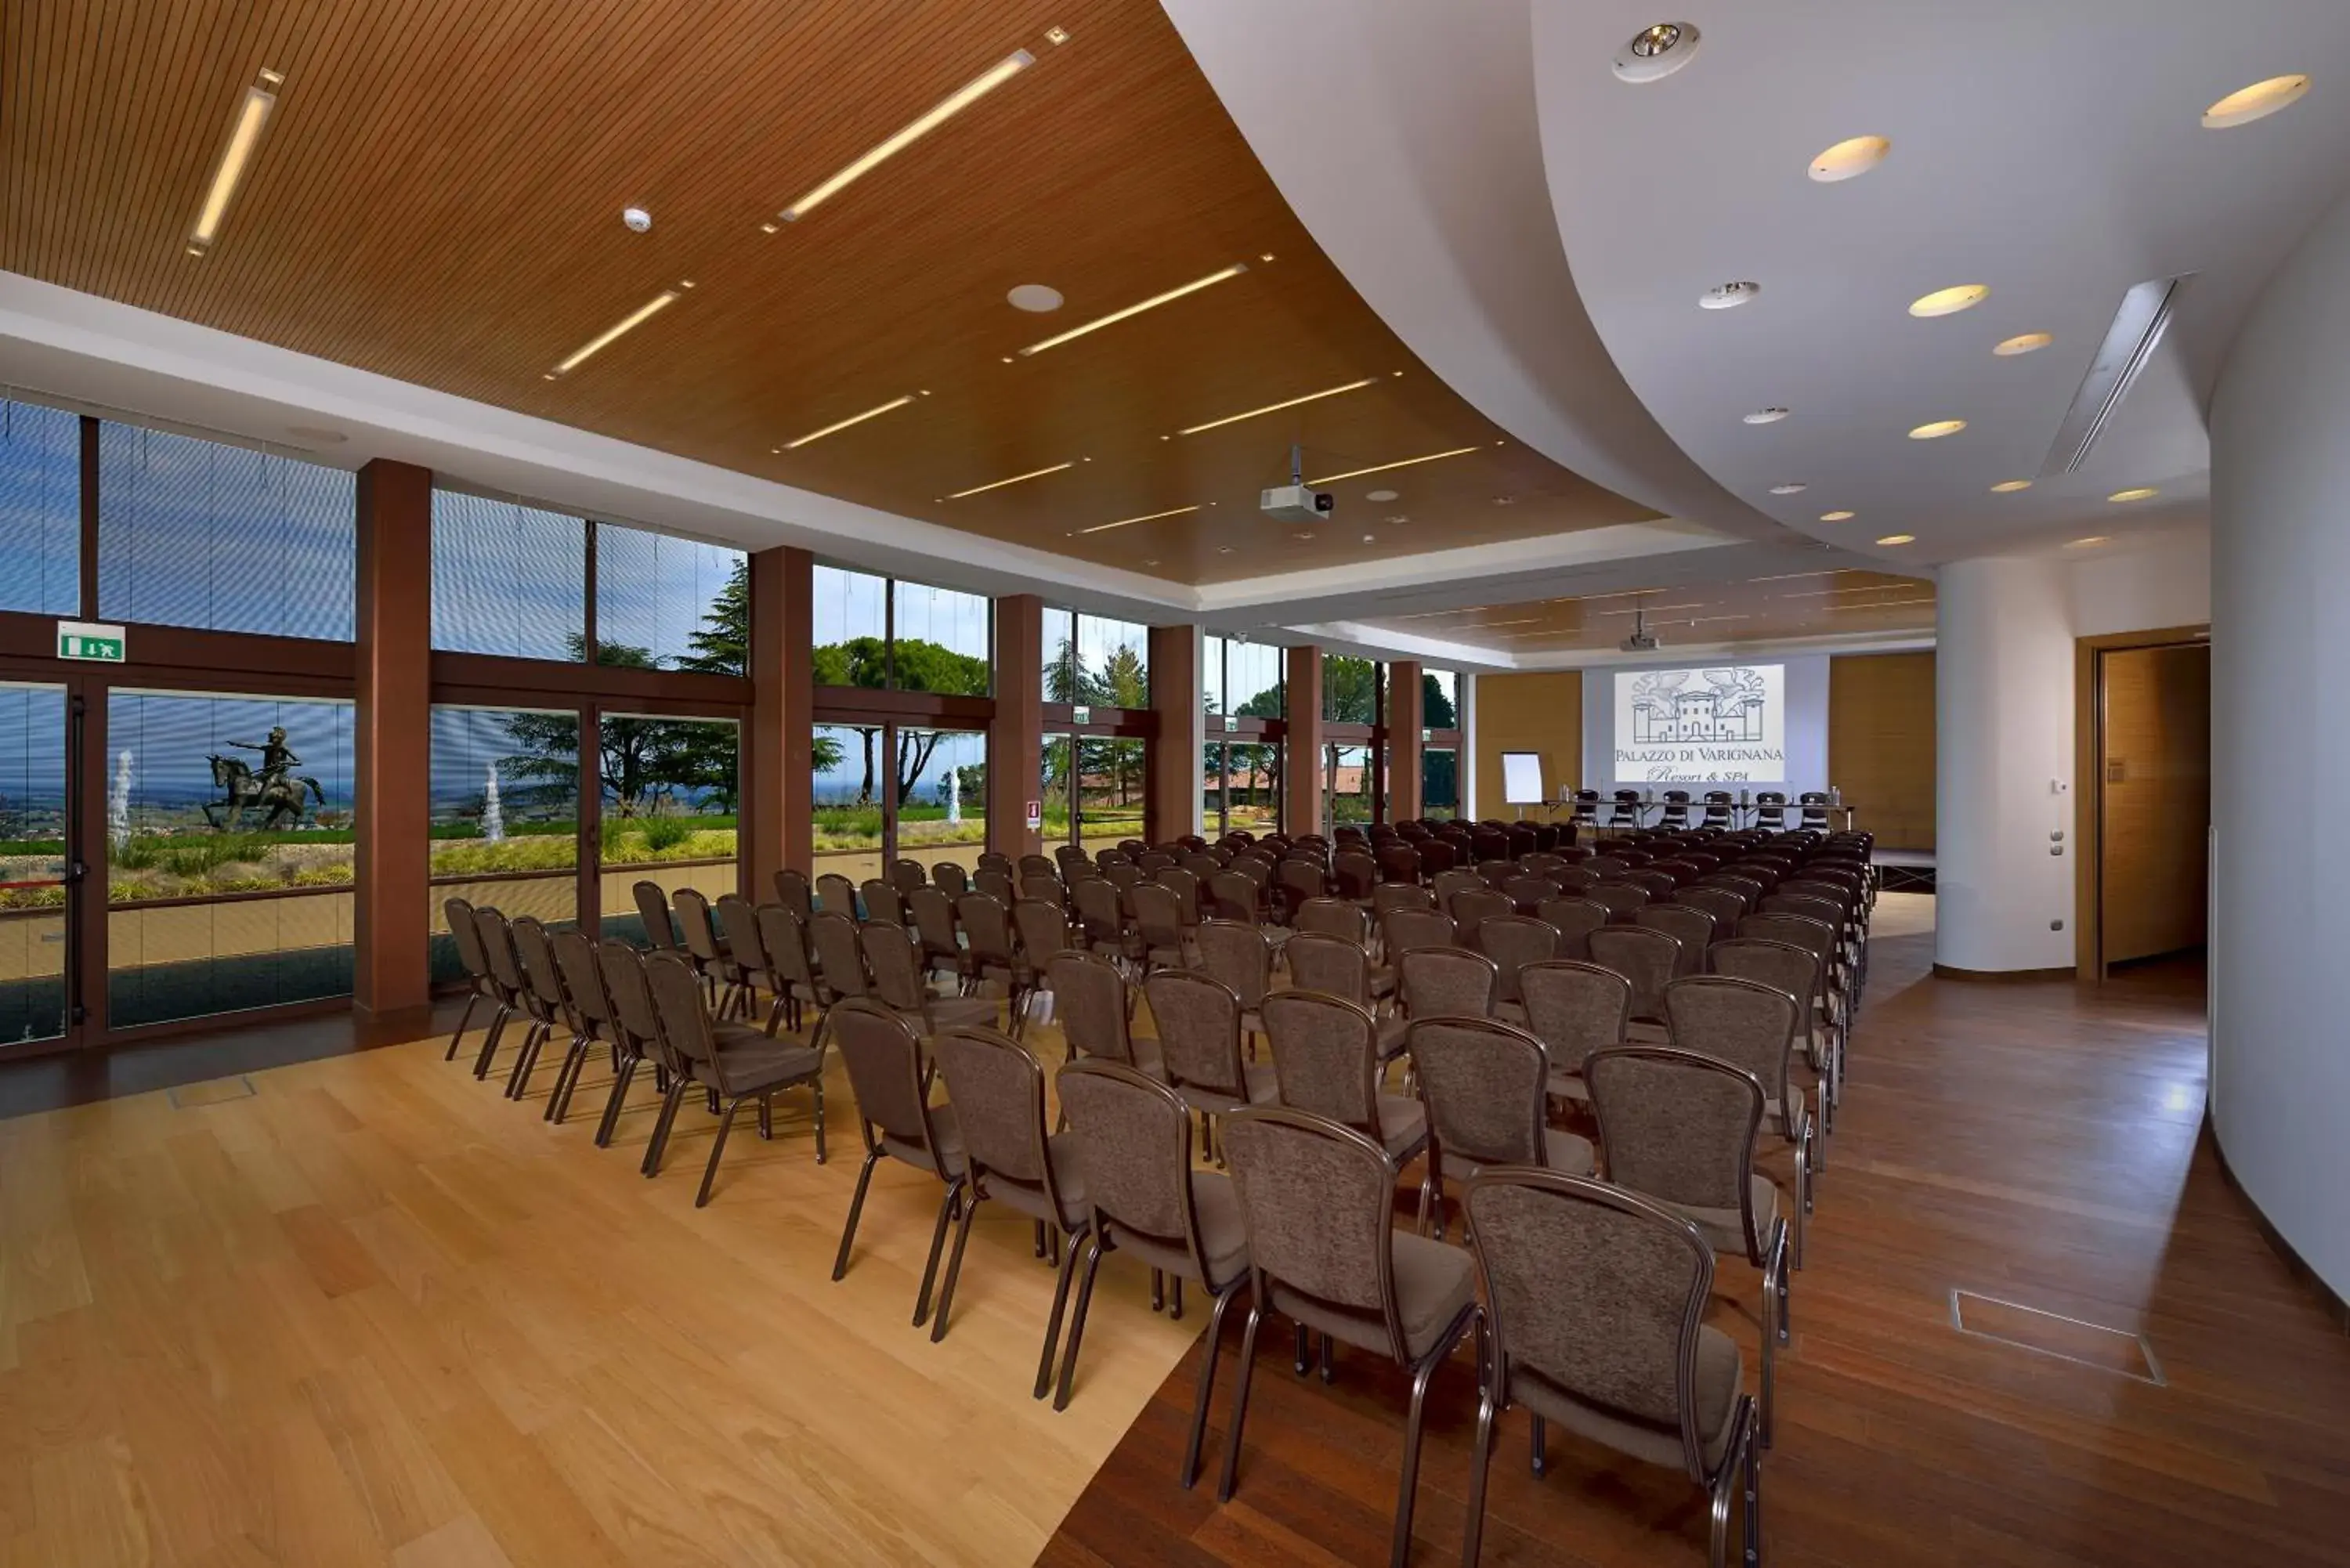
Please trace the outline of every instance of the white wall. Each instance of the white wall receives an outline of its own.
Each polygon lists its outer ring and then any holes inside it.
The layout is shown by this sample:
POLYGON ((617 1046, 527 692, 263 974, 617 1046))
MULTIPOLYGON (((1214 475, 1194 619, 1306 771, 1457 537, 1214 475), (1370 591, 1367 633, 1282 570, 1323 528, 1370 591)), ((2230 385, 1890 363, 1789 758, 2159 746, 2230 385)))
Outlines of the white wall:
MULTIPOLYGON (((1827 718, 1829 660, 1825 655, 1777 659, 1757 654, 1713 662, 1784 663, 1786 782, 1746 787, 1783 790, 1791 798, 1802 791, 1827 789, 1827 718)), ((1586 787, 1607 793, 1617 787, 1651 788, 1646 780, 1617 780, 1615 775, 1614 685, 1616 677, 1653 670, 1707 668, 1685 659, 1641 665, 1612 665, 1586 668, 1583 673, 1583 774, 1586 787)), ((1693 797, 1711 786, 1688 785, 1693 797)))
POLYGON ((2350 730, 2328 721, 2350 676, 2350 441, 2344 439, 2350 371, 2350 201, 2326 213, 2274 275, 2230 352, 2213 401, 2213 815, 2220 831, 2214 883, 2212 1122, 2231 1169, 2272 1225, 2337 1294, 2350 1296, 2350 964, 2344 961, 2345 890, 2350 892, 2350 827, 2329 804, 2350 772, 2350 730))
POLYGON ((2071 567, 2074 634, 2080 637, 2204 625, 2211 617, 2211 538, 2209 527, 2200 525, 2135 542, 2125 535, 2111 548, 2081 554, 2071 567))
POLYGON ((2044 556, 1984 558, 1949 564, 1939 574, 1937 667, 1937 963, 1970 971, 2004 971, 2073 966, 2074 655, 2069 560, 2044 556))

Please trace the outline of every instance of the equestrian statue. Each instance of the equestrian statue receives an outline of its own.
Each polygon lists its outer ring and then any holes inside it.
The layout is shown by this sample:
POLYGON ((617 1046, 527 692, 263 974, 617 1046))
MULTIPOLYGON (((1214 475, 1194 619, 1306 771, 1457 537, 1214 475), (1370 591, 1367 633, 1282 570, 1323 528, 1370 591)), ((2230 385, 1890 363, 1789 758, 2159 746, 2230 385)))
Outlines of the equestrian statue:
POLYGON ((232 746, 262 753, 258 773, 243 759, 213 754, 209 757, 216 787, 223 791, 224 799, 203 804, 203 810, 214 831, 237 828, 248 809, 264 809, 262 831, 275 830, 282 817, 290 817, 298 826, 305 808, 307 795, 324 805, 323 790, 315 777, 291 774, 290 768, 302 761, 287 746, 285 728, 272 727, 264 743, 227 741, 232 746))

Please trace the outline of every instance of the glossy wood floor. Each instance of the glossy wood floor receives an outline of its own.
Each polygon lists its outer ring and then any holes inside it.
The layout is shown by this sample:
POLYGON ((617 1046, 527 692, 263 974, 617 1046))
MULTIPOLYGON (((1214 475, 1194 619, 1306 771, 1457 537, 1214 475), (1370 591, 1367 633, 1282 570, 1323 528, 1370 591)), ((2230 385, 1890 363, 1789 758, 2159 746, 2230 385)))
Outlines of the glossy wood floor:
MULTIPOLYGON (((2350 1345, 2265 1243, 2200 1136, 2205 1053, 2200 970, 2178 963, 2122 974, 2106 986, 1983 984, 1930 979, 1930 900, 1890 894, 1881 903, 1871 989, 1794 1306, 1794 1346, 1780 1366, 1779 1434, 1764 1466, 1764 1562, 1849 1568, 2056 1568, 2350 1563, 2350 1345), (2106 1369, 2137 1359, 2130 1341, 1970 1302, 1970 1320, 2106 1365, 2084 1365, 1953 1329, 1954 1289, 2145 1336, 2160 1385, 2106 1369)), ((1044 1552, 1050 1568, 1110 1563, 1317 1564, 1384 1563, 1401 1443, 1405 1380, 1363 1356, 1342 1357, 1335 1386, 1292 1376, 1286 1332, 1263 1335, 1237 1495, 1222 1508, 1212 1498, 1232 1379, 1222 1376, 1201 1489, 1185 1493, 1174 1481, 1197 1362, 1172 1374, 1044 1552)), ((1529 1477, 1525 1418, 1512 1414, 1496 1446, 1486 1564, 1679 1564, 1703 1562, 1704 1511, 1689 1483, 1553 1433, 1547 1480, 1529 1477)), ((1414 1561, 1451 1564, 1459 1553, 1474 1382, 1465 1358, 1440 1371, 1431 1398, 1414 1561)), ((1718 1319, 1745 1341, 1752 1379, 1752 1271, 1725 1262, 1718 1319)))
POLYGON ((658 1180, 635 1172, 652 1114, 647 1089, 611 1149, 593 1147, 595 1079, 559 1129, 449 1063, 436 1040, 282 1067, 203 1085, 0 1122, 0 1566, 569 1568, 625 1564, 1027 1563, 1198 1330, 1149 1311, 1146 1277, 1107 1272, 1087 1335, 1086 1396, 1060 1416, 1028 1397, 1054 1275, 1033 1256, 1027 1222, 982 1212, 944 1344, 908 1323, 940 1189, 894 1161, 879 1168, 847 1280, 829 1272, 861 1152, 846 1081, 833 1074, 830 1165, 815 1166, 804 1095, 781 1103, 773 1143, 738 1126, 712 1207, 691 1208, 712 1123, 691 1108, 658 1180))

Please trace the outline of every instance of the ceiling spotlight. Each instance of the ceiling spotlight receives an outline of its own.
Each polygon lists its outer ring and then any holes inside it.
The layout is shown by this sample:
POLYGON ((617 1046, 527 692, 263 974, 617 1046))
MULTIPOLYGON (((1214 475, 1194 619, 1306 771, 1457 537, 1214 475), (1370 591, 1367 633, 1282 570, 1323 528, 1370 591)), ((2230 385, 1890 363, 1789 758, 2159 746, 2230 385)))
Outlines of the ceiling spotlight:
POLYGON ((1789 417, 1791 410, 1783 407, 1773 406, 1749 412, 1742 416, 1743 422, 1750 425, 1763 425, 1777 422, 1789 417))
POLYGON ((2159 493, 2158 487, 2135 487, 2116 492, 2109 495, 2108 500, 2115 503, 2132 503, 2152 498, 2159 493))
POLYGON ((1915 536, 1908 534, 1895 534, 1879 537, 1876 542, 1879 546, 1895 546, 1906 545, 1914 542, 1915 536))
POLYGON ((810 211, 1034 64, 1034 57, 1024 50, 1017 50, 984 71, 794 202, 778 215, 780 222, 790 223, 806 215, 810 211))
POLYGON ((1391 502, 1399 498, 1399 493, 1392 489, 1375 489, 1366 493, 1365 499, 1376 503, 1391 502))
POLYGON ((1771 487, 1770 493, 1776 495, 1792 495, 1804 493, 1809 487, 1805 483, 1788 483, 1771 487))
POLYGON ((1361 536, 1362 542, 1369 543, 1375 542, 1377 537, 1376 534, 1367 533, 1361 536))
POLYGON ((1060 291, 1041 284, 1023 284, 1014 286, 1007 292, 1007 300, 1014 307, 1026 312, 1044 313, 1058 309, 1065 300, 1060 291))
POLYGON ((1619 79, 1637 85, 1658 81, 1681 68, 1695 56, 1701 38, 1694 24, 1684 22, 1664 22, 1649 26, 1633 36, 1614 57, 1611 68, 1619 79))
POLYGON ((1409 519, 1408 514, 1394 514, 1384 518, 1385 522, 1391 524, 1400 524, 1408 523, 1409 519))
POLYGON ((2027 479, 2001 482, 1991 487, 1992 493, 2013 493, 2031 488, 2034 481, 2027 479))
POLYGON ((1916 427, 1908 432, 1909 440, 1936 440, 1957 433, 1967 429, 1967 421, 1960 419, 1936 421, 1916 427))
POLYGON ((1928 318, 1953 315, 1980 304, 1990 296, 1991 290, 1987 285, 1971 284, 1938 289, 1918 298, 1908 306, 1908 313, 1916 317, 1928 318))
POLYGON ((1492 497, 1492 504, 1497 506, 1508 506, 1513 504, 1516 499, 1513 495, 1503 494, 1492 497))
POLYGON ((2075 539, 2069 542, 2067 548, 2085 548, 2100 546, 2109 542, 2108 536, 2095 535, 2075 539))
POLYGON ((1816 182, 1836 182, 1850 179, 1875 169, 1889 153, 1891 143, 1887 138, 1876 135, 1865 135, 1840 141, 1823 151, 1811 161, 1809 177, 1816 182))
POLYGON ((1045 36, 1048 41, 1057 46, 1066 43, 1070 36, 1066 28, 1056 25, 1046 27, 1045 36))
POLYGON ((264 67, 247 87, 238 104, 227 140, 218 157, 203 204, 185 242, 188 254, 204 255, 216 239, 227 209, 255 152, 285 79, 282 73, 264 67))
POLYGON ((1999 357, 2015 357, 2033 352, 2049 345, 2053 340, 2053 335, 2045 332, 2033 332, 2010 337, 1998 344, 1992 351, 1999 357))
POLYGON ((625 226, 632 233, 642 234, 649 232, 652 223, 651 214, 646 209, 632 206, 624 209, 621 216, 625 226))
POLYGON ((1715 286, 1700 296, 1700 307, 1711 310, 1726 310, 1747 304, 1759 296, 1761 289, 1759 283, 1749 281, 1734 281, 1715 286))
POLYGON ((2224 129, 2247 124, 2281 110, 2304 96, 2311 84, 2308 76, 2294 74, 2270 78, 2236 91, 2215 102, 2202 113, 2201 123, 2205 128, 2224 129))
POLYGON ((1855 512, 1847 510, 1838 510, 1821 514, 1819 520, 1825 523, 1835 523, 1851 520, 1857 515, 1855 512))
POLYGON ((1217 547, 1217 553, 1221 555, 1228 555, 1232 554, 1235 546, 1228 545, 1222 545, 1217 547))

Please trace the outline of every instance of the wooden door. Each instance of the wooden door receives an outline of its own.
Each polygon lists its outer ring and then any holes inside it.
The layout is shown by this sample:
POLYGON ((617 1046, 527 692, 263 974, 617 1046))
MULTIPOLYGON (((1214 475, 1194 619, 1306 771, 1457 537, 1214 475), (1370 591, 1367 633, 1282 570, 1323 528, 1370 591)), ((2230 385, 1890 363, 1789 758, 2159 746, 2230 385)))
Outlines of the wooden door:
POLYGON ((2099 655, 2100 959, 2106 965, 2200 946, 2206 940, 2207 869, 2205 847, 2210 812, 2210 648, 2206 642, 2151 648, 2106 650, 2099 655))

